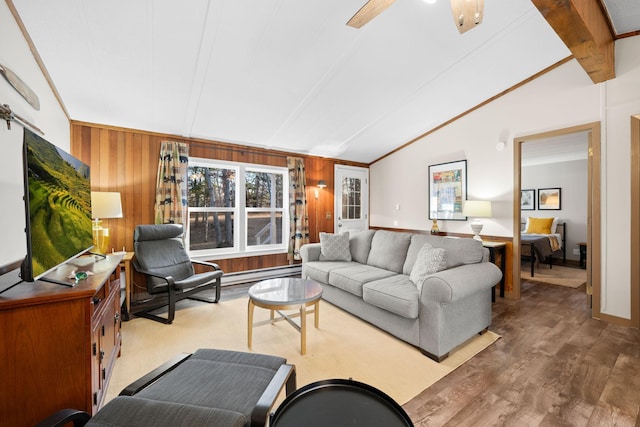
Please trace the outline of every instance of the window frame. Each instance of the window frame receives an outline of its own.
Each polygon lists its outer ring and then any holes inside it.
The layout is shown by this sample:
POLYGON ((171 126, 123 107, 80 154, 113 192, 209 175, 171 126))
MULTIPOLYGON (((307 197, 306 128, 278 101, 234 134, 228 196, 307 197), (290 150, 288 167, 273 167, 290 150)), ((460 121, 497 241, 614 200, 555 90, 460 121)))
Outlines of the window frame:
POLYGON ((187 230, 185 234, 187 251, 194 259, 218 259, 281 253, 288 252, 289 230, 289 173, 286 167, 227 161, 215 159, 191 157, 189 160, 188 171, 193 167, 201 167, 213 169, 233 169, 236 173, 234 207, 194 207, 188 206, 188 220, 187 230), (233 247, 190 250, 190 220, 192 212, 224 212, 226 211, 233 212, 233 247), (282 207, 257 208, 246 206, 246 175, 247 171, 262 173, 282 174, 282 207), (257 245, 248 245, 248 224, 250 212, 267 212, 282 213, 282 220, 281 243, 257 245))

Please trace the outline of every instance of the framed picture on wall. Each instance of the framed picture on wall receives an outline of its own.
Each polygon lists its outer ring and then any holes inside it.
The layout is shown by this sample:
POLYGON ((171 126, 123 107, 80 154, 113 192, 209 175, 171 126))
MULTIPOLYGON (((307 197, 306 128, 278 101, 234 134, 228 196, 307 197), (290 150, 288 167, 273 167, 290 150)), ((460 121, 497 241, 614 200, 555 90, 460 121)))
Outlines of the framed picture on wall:
POLYGON ((561 188, 546 188, 542 189, 538 189, 538 210, 561 210, 561 188))
POLYGON ((433 165, 429 165, 429 219, 452 220, 466 220, 467 218, 463 214, 463 203, 466 199, 467 183, 466 164, 466 160, 457 161, 433 165))
POLYGON ((535 210, 536 203, 535 202, 535 189, 525 189, 521 191, 521 210, 535 210))

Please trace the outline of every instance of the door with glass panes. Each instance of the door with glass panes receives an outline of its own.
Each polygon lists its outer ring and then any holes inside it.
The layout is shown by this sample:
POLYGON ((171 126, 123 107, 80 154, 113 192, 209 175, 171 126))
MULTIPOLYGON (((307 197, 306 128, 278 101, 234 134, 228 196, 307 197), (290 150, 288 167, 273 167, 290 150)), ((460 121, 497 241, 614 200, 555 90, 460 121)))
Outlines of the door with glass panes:
POLYGON ((335 165, 335 186, 334 190, 335 198, 335 233, 343 233, 347 231, 354 233, 368 229, 369 225, 368 210, 368 169, 356 167, 340 165, 335 165))

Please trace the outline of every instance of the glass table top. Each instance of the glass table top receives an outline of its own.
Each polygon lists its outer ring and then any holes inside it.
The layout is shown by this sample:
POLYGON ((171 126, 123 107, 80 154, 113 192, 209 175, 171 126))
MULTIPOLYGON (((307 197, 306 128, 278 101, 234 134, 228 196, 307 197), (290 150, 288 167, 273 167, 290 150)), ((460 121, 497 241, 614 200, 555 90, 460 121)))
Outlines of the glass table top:
POLYGON ((251 298, 256 301, 271 304, 303 304, 318 299, 322 294, 322 286, 313 280, 296 278, 279 278, 275 279, 271 279, 259 282, 251 287, 248 292, 251 298))

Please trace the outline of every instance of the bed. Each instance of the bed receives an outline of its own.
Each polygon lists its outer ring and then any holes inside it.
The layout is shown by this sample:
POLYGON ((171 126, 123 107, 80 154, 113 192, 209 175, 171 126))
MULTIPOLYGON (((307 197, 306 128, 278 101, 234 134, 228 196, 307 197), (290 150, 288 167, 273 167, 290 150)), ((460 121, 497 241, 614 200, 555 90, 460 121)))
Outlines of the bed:
POLYGON ((527 222, 522 224, 521 241, 521 259, 530 261, 531 277, 534 277, 536 263, 540 262, 548 264, 552 269, 552 259, 561 257, 563 262, 566 262, 566 223, 559 222, 558 218, 527 218, 527 222))

